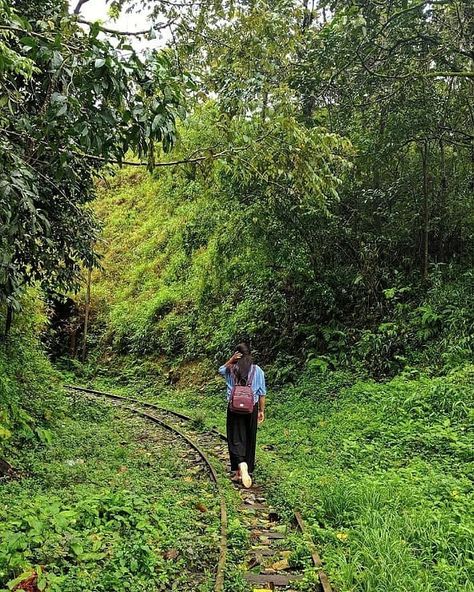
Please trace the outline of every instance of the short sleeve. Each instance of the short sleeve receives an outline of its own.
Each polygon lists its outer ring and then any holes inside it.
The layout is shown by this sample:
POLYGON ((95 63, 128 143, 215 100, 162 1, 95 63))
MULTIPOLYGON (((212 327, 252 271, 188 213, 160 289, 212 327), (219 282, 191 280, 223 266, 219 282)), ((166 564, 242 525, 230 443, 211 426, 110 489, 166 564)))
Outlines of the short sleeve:
POLYGON ((218 369, 218 373, 222 375, 222 376, 226 376, 227 374, 227 370, 228 370, 226 366, 224 365, 223 365, 218 369))
POLYGON ((266 396, 267 391, 266 390, 266 389, 265 375, 263 371, 259 366, 257 374, 257 383, 256 394, 258 394, 258 396, 266 396))

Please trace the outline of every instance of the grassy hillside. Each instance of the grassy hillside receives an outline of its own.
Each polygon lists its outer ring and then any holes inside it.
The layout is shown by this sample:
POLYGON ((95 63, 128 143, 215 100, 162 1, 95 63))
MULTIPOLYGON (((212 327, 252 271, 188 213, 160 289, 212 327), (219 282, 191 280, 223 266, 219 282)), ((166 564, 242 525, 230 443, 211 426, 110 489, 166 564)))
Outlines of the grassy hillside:
MULTIPOLYGON (((443 372, 471 359, 474 351, 474 274, 469 267, 458 264, 434 269, 429 282, 422 285, 413 278, 381 290, 378 299, 369 310, 358 296, 360 290, 355 269, 349 276, 345 267, 337 267, 329 272, 322 267, 318 281, 307 281, 291 267, 296 260, 275 266, 271 245, 260 239, 248 245, 236 235, 242 230, 240 214, 220 191, 219 171, 210 170, 205 176, 183 171, 149 173, 128 169, 113 177, 101 187, 95 209, 104 226, 103 237, 98 247, 102 255, 102 269, 93 273, 92 292, 95 335, 114 350, 122 353, 164 355, 174 362, 209 356, 214 359, 228 351, 237 340, 248 338, 264 360, 278 361, 289 375, 302 363, 335 369, 349 367, 381 377, 395 374, 408 366, 421 366, 430 371, 443 372)), ((253 214, 246 210, 246 221, 253 214)))

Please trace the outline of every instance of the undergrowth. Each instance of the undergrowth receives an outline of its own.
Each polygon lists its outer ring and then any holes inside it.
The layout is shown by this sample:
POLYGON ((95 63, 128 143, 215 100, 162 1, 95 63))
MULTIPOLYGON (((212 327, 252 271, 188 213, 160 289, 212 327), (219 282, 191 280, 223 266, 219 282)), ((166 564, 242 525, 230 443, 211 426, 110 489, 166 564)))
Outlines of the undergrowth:
POLYGON ((141 419, 134 419, 111 410, 109 406, 72 399, 67 406, 68 415, 54 431, 50 444, 36 446, 18 453, 16 463, 24 477, 0 484, 0 589, 5 592, 29 577, 36 577, 38 588, 58 592, 102 590, 124 590, 135 592, 150 590, 209 590, 215 563, 219 537, 219 516, 211 483, 200 480, 187 471, 181 457, 180 447, 153 433, 141 419), (201 584, 195 582, 195 572, 210 573, 201 584))
MULTIPOLYGON (((341 592, 470 592, 474 591, 473 534, 474 525, 472 479, 474 475, 473 448, 474 366, 468 365, 437 378, 412 370, 385 383, 365 379, 347 372, 332 372, 313 367, 302 374, 296 384, 275 390, 269 385, 266 422, 259 431, 258 479, 266 482, 273 502, 287 518, 295 508, 301 509, 308 523, 335 588, 341 592)), ((126 377, 117 383, 117 379, 97 378, 97 386, 127 391, 196 416, 199 421, 224 429, 224 390, 219 378, 206 380, 204 366, 200 375, 196 368, 191 375, 183 368, 181 382, 177 388, 167 387, 163 376, 157 379, 138 371, 132 380, 126 377), (201 379, 192 385, 193 376, 201 379)), ((143 369, 143 361, 136 366, 143 369)))
MULTIPOLYGON (((0 340, 0 457, 9 457, 18 446, 28 447, 39 440, 45 443, 51 438, 50 428, 60 416, 64 407, 64 399, 58 375, 44 354, 39 338, 39 334, 46 322, 44 310, 35 292, 31 291, 23 300, 23 313, 15 318, 13 325, 7 338, 0 340)), ((5 320, 0 309, 0 322, 5 320)))

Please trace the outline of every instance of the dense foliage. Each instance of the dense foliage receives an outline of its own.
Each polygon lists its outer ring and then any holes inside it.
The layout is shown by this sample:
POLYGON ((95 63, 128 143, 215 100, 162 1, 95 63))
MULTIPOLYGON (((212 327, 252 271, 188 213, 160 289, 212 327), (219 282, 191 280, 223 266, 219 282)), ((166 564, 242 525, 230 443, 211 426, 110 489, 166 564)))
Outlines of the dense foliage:
POLYGON ((63 404, 63 398, 60 391, 58 377, 45 357, 39 342, 39 333, 46 325, 46 317, 43 309, 38 305, 38 294, 29 294, 28 298, 23 300, 24 313, 15 319, 11 331, 10 340, 6 343, 0 343, 0 460, 19 446, 29 446, 36 441, 49 442, 51 437, 50 427, 53 420, 60 415, 63 404))
MULTIPOLYGON (((110 181, 111 190, 103 189, 97 211, 106 224, 105 271, 95 291, 96 299, 106 292, 105 318, 108 334, 123 351, 164 353, 185 357, 224 351, 239 337, 247 337, 266 358, 294 357, 327 367, 356 363, 377 375, 393 374, 408 364, 422 363, 440 369, 454 366, 472 355, 473 182, 470 144, 472 124, 469 30, 472 25, 472 9, 464 2, 400 3, 338 3, 302 6, 297 2, 224 6, 216 18, 197 19, 194 34, 184 24, 176 29, 176 56, 187 63, 201 85, 192 117, 181 130, 180 156, 208 147, 209 159, 149 178, 131 172, 110 181), (121 291, 111 291, 117 281, 121 291)), ((163 10, 155 5, 155 18, 163 10)))
MULTIPOLYGON (((148 589, 169 590, 171 584, 189 590, 197 572, 206 569, 199 561, 206 555, 211 566, 215 558, 219 522, 210 482, 189 475, 182 461, 182 449, 174 442, 167 442, 160 432, 147 430, 142 421, 119 415, 108 406, 69 399, 65 406, 67 414, 49 446, 31 446, 16 456, 15 461, 25 474, 22 480, 2 484, 2 501, 0 505, 0 589, 5 592, 21 582, 30 582, 32 589, 56 592, 103 590, 126 590, 137 592, 148 589), (200 501, 209 510, 204 513, 195 508, 200 501), (111 421, 118 429, 110 430, 111 421), (156 441, 162 442, 158 453, 156 441)), ((194 590, 209 592, 205 584, 194 590)))
MULTIPOLYGON (((163 52, 136 51, 129 34, 83 20, 62 0, 0 2, 0 319, 10 337, 0 343, 0 454, 19 469, 22 480, 1 482, 0 527, 0 587, 12 589, 29 581, 45 590, 130 590, 187 588, 203 552, 215 563, 216 509, 194 516, 197 496, 213 497, 185 475, 178 450, 105 408, 64 398, 38 340, 46 319, 37 292, 24 293, 32 283, 46 292, 55 327, 44 340, 53 353, 76 352, 84 323, 85 293, 75 297, 83 268, 92 268, 91 330, 86 343, 90 364, 67 361, 86 380, 117 385, 195 414, 196 425, 224 424, 223 385, 212 379, 216 366, 242 338, 249 341, 269 380, 268 417, 261 430, 258 479, 268 481, 273 503, 282 514, 299 507, 309 522, 332 581, 341 592, 472 592, 472 437, 474 325, 473 49, 474 9, 469 0, 375 2, 371 0, 189 0, 116 0, 107 2, 113 15, 125 9, 147 9, 150 32, 137 35, 143 42, 166 29, 163 52), (185 97, 190 113, 178 123, 185 97)), ((248 541, 237 515, 230 515, 231 560, 241 561, 248 541)), ((245 591, 242 577, 227 573, 228 591, 245 591)), ((307 547, 301 546, 301 564, 307 559, 307 547)))
MULTIPOLYGON (((406 366, 420 364, 438 370, 454 367, 472 356, 474 319, 472 314, 473 276, 469 269, 460 265, 433 268, 429 284, 419 284, 417 270, 405 276, 399 270, 394 285, 380 285, 371 303, 363 300, 365 292, 357 267, 320 264, 320 248, 308 249, 312 234, 325 226, 335 233, 344 231, 334 214, 327 214, 319 203, 298 204, 298 211, 291 214, 291 228, 287 225, 289 208, 273 194, 270 199, 251 190, 246 197, 234 188, 235 174, 230 176, 227 162, 216 161, 207 168, 205 176, 191 169, 175 173, 161 173, 155 178, 131 170, 110 179, 100 190, 95 212, 104 222, 103 271, 93 276, 92 292, 96 336, 117 351, 191 359, 205 355, 222 355, 238 339, 246 336, 266 359, 280 360, 282 369, 289 372, 302 361, 325 368, 354 365, 379 376, 393 373, 406 366), (298 233, 293 223, 298 218, 305 235, 298 233)), ((203 113, 182 132, 182 143, 203 138, 203 113)), ((215 116, 215 108, 209 108, 206 117, 215 116)))
POLYGON ((174 126, 181 90, 174 77, 166 53, 155 53, 143 60, 122 37, 116 44, 100 35, 99 24, 83 30, 63 0, 50 0, 46 2, 4 2, 0 1, 0 290, 0 306, 7 306, 9 325, 12 310, 19 309, 21 293, 27 285, 38 282, 45 288, 63 293, 76 285, 82 264, 91 267, 94 262, 93 245, 97 237, 98 226, 86 205, 94 196, 94 180, 105 163, 112 161, 121 162, 129 149, 153 163, 157 140, 167 149, 174 140, 174 126))

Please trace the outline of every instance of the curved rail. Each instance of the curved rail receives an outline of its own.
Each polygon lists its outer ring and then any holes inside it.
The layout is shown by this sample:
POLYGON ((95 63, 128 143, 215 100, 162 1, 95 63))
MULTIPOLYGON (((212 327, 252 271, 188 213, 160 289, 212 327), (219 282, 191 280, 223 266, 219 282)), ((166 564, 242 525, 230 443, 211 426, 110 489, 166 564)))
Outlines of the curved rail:
MULTIPOLYGON (((193 418, 182 413, 145 401, 135 398, 98 390, 66 384, 64 386, 68 389, 92 394, 118 400, 135 403, 147 408, 156 410, 179 418, 186 421, 192 422, 193 418)), ((227 442, 227 437, 216 429, 214 428, 210 428, 207 430, 221 439, 227 442)))
MULTIPOLYGON (((227 511, 224 499, 218 483, 217 476, 214 468, 205 454, 195 443, 179 430, 156 417, 131 407, 124 407, 127 409, 161 425, 166 429, 173 431, 183 438, 201 457, 209 469, 220 496, 221 512, 221 532, 220 555, 216 573, 216 579, 214 592, 222 592, 224 585, 224 576, 227 548, 227 511)), ((88 393, 125 402, 132 402, 141 406, 174 416, 182 420, 192 422, 194 419, 182 413, 135 398, 73 385, 64 385, 70 390, 88 393)), ((326 574, 323 570, 323 564, 299 511, 295 511, 294 515, 296 527, 305 535, 309 542, 313 564, 318 574, 319 581, 322 592, 333 592, 332 588, 326 574)), ((227 442, 227 437, 216 429, 212 428, 207 431, 227 442)))
MULTIPOLYGON (((173 426, 165 422, 161 419, 144 411, 128 406, 124 406, 123 408, 144 418, 157 424, 181 437, 191 448, 197 452, 208 469, 212 480, 216 487, 220 500, 220 519, 221 529, 219 557, 216 573, 214 592, 222 592, 224 588, 224 576, 227 553, 227 509, 225 499, 220 487, 217 474, 210 460, 201 448, 185 434, 173 426)), ((162 408, 153 404, 144 402, 130 397, 125 397, 118 395, 71 385, 65 385, 68 389, 106 397, 122 401, 134 402, 143 406, 166 412, 185 420, 191 420, 191 418, 182 414, 162 408)))

